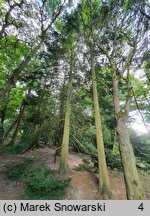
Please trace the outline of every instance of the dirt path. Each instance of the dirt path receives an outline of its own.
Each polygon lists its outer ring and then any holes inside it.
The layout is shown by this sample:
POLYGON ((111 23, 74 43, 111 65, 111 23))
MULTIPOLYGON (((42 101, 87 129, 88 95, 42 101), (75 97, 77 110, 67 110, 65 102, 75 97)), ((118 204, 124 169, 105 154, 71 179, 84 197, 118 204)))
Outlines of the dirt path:
MULTIPOLYGON (((25 158, 33 156, 37 156, 38 160, 47 164, 53 169, 58 169, 59 165, 59 157, 54 165, 54 150, 47 148, 43 148, 29 151, 22 155, 1 155, 0 158, 0 200, 15 200, 22 199, 22 196, 21 196, 24 185, 22 182, 17 183, 14 181, 10 180, 5 177, 5 165, 9 163, 13 163, 20 162, 25 158)), ((71 185, 67 189, 67 194, 66 199, 71 200, 69 199, 80 200, 97 200, 102 199, 98 192, 97 187, 98 183, 98 179, 96 175, 92 173, 84 171, 85 172, 79 172, 72 170, 71 174, 72 180, 71 185)), ((111 187, 113 196, 112 195, 112 199, 117 199, 119 200, 126 199, 125 189, 123 175, 122 173, 109 170, 109 174, 111 187)), ((69 165, 71 169, 72 169, 82 163, 82 159, 78 156, 74 154, 70 154, 69 159, 69 165)), ((150 199, 150 176, 141 176, 142 183, 146 193, 148 199, 150 199)))

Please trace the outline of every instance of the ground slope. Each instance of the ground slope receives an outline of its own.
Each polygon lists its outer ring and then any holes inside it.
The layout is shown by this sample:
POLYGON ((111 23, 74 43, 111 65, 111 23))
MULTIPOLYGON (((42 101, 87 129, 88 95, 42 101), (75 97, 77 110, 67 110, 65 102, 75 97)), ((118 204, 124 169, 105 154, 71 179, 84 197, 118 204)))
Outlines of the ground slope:
MULTIPOLYGON (((29 151, 22 155, 0 155, 0 200, 15 200, 22 199, 22 196, 21 196, 24 185, 22 182, 17 183, 17 182, 7 179, 5 175, 5 165, 9 163, 21 162, 25 158, 32 156, 37 156, 38 160, 47 164, 53 169, 58 169, 59 165, 59 158, 57 158, 57 161, 54 165, 54 150, 47 148, 42 148, 38 149, 29 151)), ((103 198, 99 194, 97 189, 98 181, 97 175, 93 173, 85 171, 84 172, 80 172, 73 170, 71 171, 72 180, 71 185, 67 188, 67 192, 66 199, 71 200, 98 200, 103 198)), ((126 199, 125 188, 124 183, 123 174, 120 172, 109 170, 109 174, 112 193, 113 194, 112 199, 117 199, 119 200, 126 199)), ((142 183, 146 193, 147 199, 150 199, 150 176, 141 176, 142 183)), ((82 162, 81 158, 73 153, 69 154, 69 164, 71 169, 77 166, 82 162)))

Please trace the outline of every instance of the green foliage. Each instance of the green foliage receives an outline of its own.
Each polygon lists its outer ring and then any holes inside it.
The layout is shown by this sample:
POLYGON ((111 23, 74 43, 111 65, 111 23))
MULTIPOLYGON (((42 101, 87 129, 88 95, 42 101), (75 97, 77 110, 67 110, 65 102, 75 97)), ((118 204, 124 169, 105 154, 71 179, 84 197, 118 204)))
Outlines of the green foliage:
POLYGON ((125 12, 126 12, 129 2, 129 0, 124 0, 124 4, 123 7, 125 12))
POLYGON ((31 159, 31 157, 29 158, 24 159, 24 161, 20 163, 10 164, 6 165, 6 174, 7 178, 8 178, 19 181, 19 180, 23 180, 24 178, 27 174, 31 168, 31 165, 32 167, 34 160, 35 162, 35 158, 32 157, 31 159))
POLYGON ((20 153, 35 147, 38 147, 39 143, 38 135, 40 135, 40 131, 36 131, 34 125, 32 124, 28 124, 28 127, 32 127, 33 128, 29 128, 25 131, 24 132, 22 136, 21 137, 20 142, 17 149, 19 153, 20 153))
POLYGON ((106 149, 106 158, 107 164, 111 169, 118 168, 116 169, 121 170, 122 168, 121 160, 119 152, 117 152, 113 153, 112 150, 106 149))
MULTIPOLYGON (((94 57, 99 101, 101 109, 103 136, 106 149, 107 164, 112 168, 116 168, 121 169, 121 162, 118 150, 113 152, 108 148, 113 146, 112 135, 116 128, 116 121, 112 93, 113 89, 112 84, 112 71, 111 64, 118 68, 117 75, 120 80, 119 74, 121 69, 125 64, 128 57, 129 48, 137 33, 141 36, 141 42, 139 36, 139 53, 134 56, 132 66, 131 61, 128 63, 133 74, 138 72, 136 70, 137 61, 142 58, 143 52, 147 49, 145 41, 146 35, 143 34, 143 28, 144 24, 143 19, 139 16, 140 12, 135 15, 131 7, 143 9, 147 12, 146 7, 137 0, 110 1, 86 0, 79 1, 76 9, 73 5, 71 11, 65 1, 65 9, 62 15, 55 22, 52 29, 46 33, 44 40, 44 44, 34 56, 28 56, 39 43, 43 35, 35 28, 40 25, 40 29, 46 29, 48 19, 52 20, 55 16, 62 1, 60 0, 52 0, 42 1, 31 1, 32 10, 24 8, 24 13, 20 15, 10 16, 10 21, 18 27, 7 27, 3 39, 1 39, 0 56, 0 89, 5 88, 5 85, 11 76, 13 72, 20 64, 24 60, 28 60, 27 56, 33 58, 28 65, 20 73, 18 78, 16 75, 12 81, 12 88, 9 93, 9 98, 8 103, 0 103, 0 108, 6 108, 6 112, 2 112, 2 128, 5 132, 17 118, 19 110, 22 104, 26 105, 25 113, 19 128, 20 132, 20 144, 12 146, 10 145, 4 146, 0 151, 14 154, 23 152, 33 147, 37 147, 39 142, 41 141, 53 144, 55 140, 55 136, 59 120, 60 100, 65 101, 65 96, 59 98, 60 91, 63 80, 63 72, 65 77, 64 82, 65 87, 62 91, 62 95, 66 95, 66 83, 69 66, 70 53, 73 49, 73 60, 74 64, 73 77, 72 116, 71 123, 70 144, 82 153, 94 153, 97 151, 96 146, 96 133, 94 121, 90 64, 90 55, 87 43, 92 38, 94 42, 94 57), (45 8, 40 7, 45 1, 45 8), (36 33, 33 37, 31 29, 36 33), (41 14, 38 20, 36 14, 41 14), (23 19, 27 25, 24 27, 23 19), (28 98, 24 96, 29 92, 28 98), (107 55, 111 56, 107 60, 107 55), (138 32, 135 28, 139 28, 138 32)), ((139 65, 144 68, 145 76, 143 80, 134 77, 130 77, 134 92, 140 108, 148 113, 149 109, 148 101, 150 88, 149 87, 150 73, 148 49, 147 54, 139 65)), ((134 134, 131 138, 136 156, 145 164, 150 163, 150 139, 145 135, 138 137, 134 134)), ((28 176, 27 181, 28 186, 25 193, 29 196, 40 198, 43 186, 41 181, 46 177, 54 174, 45 174, 40 171, 42 180, 40 181, 33 170, 33 176, 28 176), (32 182, 37 178, 37 184, 34 189, 32 182), (38 190, 38 185, 40 189, 39 194, 34 194, 35 190, 38 190)), ((122 79, 119 83, 119 93, 121 107, 123 109, 127 94, 126 70, 122 79)), ((5 16, 10 7, 5 7, 0 15, 2 15, 1 24, 5 26, 5 16)), ((53 189, 48 186, 48 179, 44 190, 51 191, 54 198, 53 189)), ((11 13, 13 14, 20 10, 19 8, 11 13)), ((48 197, 44 193, 42 197, 48 197)), ((137 109, 134 104, 132 108, 137 109)), ((10 133, 10 139, 13 133, 10 133)), ((0 3, 6 2, 1 0, 0 3)))
POLYGON ((28 150, 32 148, 33 147, 37 147, 39 143, 40 130, 35 131, 35 127, 32 123, 28 123, 23 129, 24 133, 19 135, 18 136, 19 143, 15 143, 13 146, 11 143, 8 145, 3 146, 0 150, 0 152, 5 153, 18 154, 23 153, 28 150))
POLYGON ((13 69, 19 65, 22 60, 22 59, 26 54, 29 50, 25 43, 20 41, 19 41, 17 37, 12 35, 10 35, 3 39, 1 39, 0 60, 0 70, 8 75, 10 75, 10 73, 13 69))
POLYGON ((7 0, 0 0, 0 4, 1 3, 7 2, 7 0))
POLYGON ((148 134, 139 134, 135 131, 130 129, 130 136, 131 142, 133 146, 134 152, 136 157, 140 159, 142 161, 148 164, 150 164, 150 135, 148 134))
POLYGON ((55 172, 45 165, 41 165, 39 166, 37 165, 32 168, 28 174, 25 179, 26 188, 24 191, 24 197, 27 199, 37 199, 41 200, 46 199, 52 199, 54 200, 63 198, 65 194, 65 187, 67 187, 70 183, 71 182, 71 178, 64 179, 60 179, 55 172))
POLYGON ((47 2, 46 0, 45 8, 46 6, 46 10, 49 15, 54 15, 55 10, 59 7, 57 6, 60 6, 61 0, 54 0, 56 1, 52 0, 48 0, 47 2))
POLYGON ((63 198, 65 194, 65 188, 69 185, 71 181, 71 177, 64 179, 60 179, 56 171, 51 170, 47 165, 43 164, 37 164, 36 158, 31 157, 33 158, 25 158, 23 162, 15 164, 8 164, 6 167, 6 174, 7 178, 12 179, 18 181, 22 181, 25 183, 26 187, 23 192, 23 196, 27 199, 37 199, 41 200, 46 199, 52 199, 54 200, 59 199, 63 199, 63 198), (35 164, 36 161, 36 166, 35 164))
POLYGON ((17 85, 15 88, 14 87, 10 93, 9 99, 9 103, 7 109, 7 117, 11 118, 11 117, 13 118, 16 114, 17 116, 17 112, 15 111, 19 110, 19 109, 21 105, 21 103, 25 96, 25 88, 20 86, 21 85, 17 85))
POLYGON ((136 163, 137 167, 142 174, 142 171, 144 175, 145 174, 149 175, 150 173, 150 163, 149 163, 146 161, 141 159, 141 157, 136 157, 136 163))
POLYGON ((3 146, 0 150, 1 153, 6 153, 15 154, 19 154, 23 152, 24 152, 29 149, 29 144, 26 140, 26 142, 23 143, 23 142, 18 145, 9 145, 3 146))
POLYGON ((6 81, 6 73, 5 75, 4 71, 0 70, 0 87, 2 87, 6 81))
POLYGON ((79 152, 86 153, 95 153, 97 150, 95 144, 96 144, 95 141, 95 127, 90 124, 85 125, 84 127, 76 129, 76 133, 75 134, 77 135, 71 135, 71 143, 76 149, 76 145, 77 147, 76 151, 77 149, 79 152))

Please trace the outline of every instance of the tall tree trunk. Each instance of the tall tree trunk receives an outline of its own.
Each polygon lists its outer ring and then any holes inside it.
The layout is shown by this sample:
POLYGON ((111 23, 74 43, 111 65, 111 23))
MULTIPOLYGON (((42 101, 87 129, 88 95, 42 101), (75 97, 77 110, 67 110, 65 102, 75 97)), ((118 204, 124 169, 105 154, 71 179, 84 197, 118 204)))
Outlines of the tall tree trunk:
MULTIPOLYGON (((56 163, 57 159, 58 158, 56 157, 61 155, 61 149, 63 137, 64 125, 64 117, 63 113, 64 114, 62 109, 60 110, 60 114, 59 116, 60 118, 58 126, 56 132, 55 142, 56 146, 56 150, 54 156, 54 163, 56 163)), ((63 108, 64 110, 64 105, 63 108)))
POLYGON ((74 62, 73 55, 72 51, 71 50, 70 67, 69 77, 68 84, 67 97, 66 101, 65 112, 65 118, 64 127, 62 143, 61 150, 60 167, 59 169, 61 174, 64 173, 68 173, 69 171, 68 159, 69 145, 69 138, 70 126, 71 108, 71 98, 72 86, 72 82, 73 76, 72 78, 73 66, 73 60, 74 62))
POLYGON ((95 117, 96 135, 97 142, 98 156, 98 162, 99 180, 99 190, 101 194, 107 197, 110 197, 111 195, 110 185, 108 173, 106 162, 104 146, 103 139, 102 128, 101 123, 101 119, 99 105, 97 89, 97 85, 95 71, 94 58, 93 53, 93 49, 91 45, 91 65, 92 77, 93 91, 94 107, 95 117))
POLYGON ((23 105, 20 109, 19 115, 17 120, 16 127, 11 140, 10 143, 12 145, 14 145, 16 141, 17 136, 20 125, 24 115, 25 107, 27 106, 23 105))
POLYGON ((66 84, 65 81, 66 83, 66 73, 64 76, 64 80, 62 88, 60 92, 60 101, 59 116, 59 121, 58 126, 56 132, 55 142, 57 147, 55 155, 55 162, 56 160, 56 156, 59 155, 60 157, 61 152, 61 148, 63 136, 64 122, 64 107, 65 97, 64 93, 66 84))
POLYGON ((119 140, 120 150, 123 168, 125 182, 126 188, 127 199, 131 200, 135 200, 144 199, 144 192, 141 185, 136 165, 135 158, 132 145, 130 141, 128 130, 127 126, 126 126, 128 115, 128 114, 127 110, 123 112, 121 111, 120 107, 119 94, 119 90, 118 79, 114 73, 113 76, 113 94, 115 110, 117 121, 117 131, 119 140))
POLYGON ((72 77, 70 81, 69 79, 68 87, 67 100, 66 99, 65 117, 64 128, 62 144, 61 151, 60 168, 60 173, 68 173, 69 171, 68 159, 69 145, 69 138, 70 124, 71 108, 71 99, 72 83, 72 77))

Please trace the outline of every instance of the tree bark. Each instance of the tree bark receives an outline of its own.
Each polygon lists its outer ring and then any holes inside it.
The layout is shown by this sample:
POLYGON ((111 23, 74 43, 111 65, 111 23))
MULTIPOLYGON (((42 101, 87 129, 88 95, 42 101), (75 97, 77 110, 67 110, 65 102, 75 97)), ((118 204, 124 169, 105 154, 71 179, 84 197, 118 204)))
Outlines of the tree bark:
POLYGON ((72 78, 73 66, 73 60, 74 62, 73 55, 73 50, 71 50, 70 64, 70 68, 68 84, 67 97, 66 101, 65 114, 65 120, 64 125, 63 136, 61 150, 60 167, 59 169, 61 174, 66 173, 66 174, 69 173, 69 168, 68 161, 69 143, 69 138, 70 126, 71 108, 71 100, 72 84, 73 76, 72 78))
POLYGON ((65 117, 64 128, 62 144, 61 148, 61 152, 60 167, 60 171, 61 175, 63 173, 68 173, 69 171, 68 159, 69 145, 69 138, 70 124, 71 108, 71 99, 72 83, 72 77, 70 81, 69 79, 68 87, 68 91, 66 105, 65 117))
POLYGON ((118 83, 119 81, 115 75, 114 73, 113 75, 113 95, 115 110, 117 121, 117 134, 118 134, 120 150, 122 162, 124 177, 126 187, 126 191, 127 199, 132 200, 137 200, 144 199, 145 197, 144 192, 141 185, 136 165, 135 158, 132 145, 130 141, 128 130, 127 126, 126 126, 128 115, 128 114, 127 110, 123 112, 121 111, 119 97, 119 87, 118 83))
POLYGON ((111 129, 110 134, 111 132, 111 145, 110 145, 113 152, 115 146, 116 136, 116 129, 111 129))
POLYGON ((61 154, 61 148, 63 135, 64 123, 64 106, 65 98, 64 93, 65 87, 66 73, 64 76, 64 80, 62 88, 60 92, 60 101, 59 116, 59 121, 56 133, 55 142, 55 143, 57 147, 55 155, 55 163, 56 161, 56 156, 60 156, 61 154))
POLYGON ((93 49, 91 45, 91 67, 92 77, 93 91, 94 107, 95 117, 96 135, 97 142, 98 156, 98 162, 99 180, 99 190, 102 195, 104 195, 104 197, 110 197, 111 195, 110 185, 108 173, 106 162, 104 146, 103 140, 103 136, 102 129, 100 112, 99 105, 97 89, 97 85, 95 71, 94 58, 93 53, 93 49))

